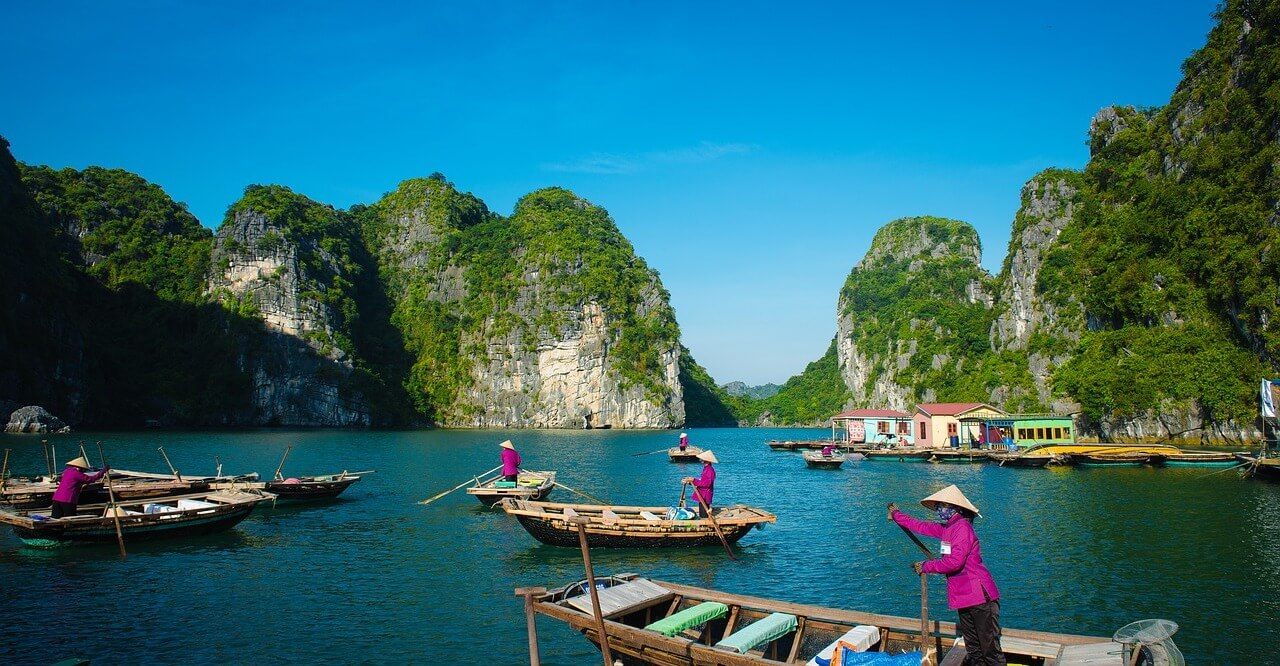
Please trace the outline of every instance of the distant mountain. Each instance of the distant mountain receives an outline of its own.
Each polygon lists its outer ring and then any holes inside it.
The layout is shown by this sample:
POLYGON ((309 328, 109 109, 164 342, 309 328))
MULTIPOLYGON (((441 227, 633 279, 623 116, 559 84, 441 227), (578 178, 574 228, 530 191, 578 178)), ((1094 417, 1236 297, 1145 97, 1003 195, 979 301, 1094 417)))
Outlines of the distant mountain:
POLYGON ((761 385, 750 386, 740 381, 732 381, 721 386, 728 395, 736 397, 745 397, 758 400, 768 398, 777 394, 782 386, 772 383, 768 383, 761 385))

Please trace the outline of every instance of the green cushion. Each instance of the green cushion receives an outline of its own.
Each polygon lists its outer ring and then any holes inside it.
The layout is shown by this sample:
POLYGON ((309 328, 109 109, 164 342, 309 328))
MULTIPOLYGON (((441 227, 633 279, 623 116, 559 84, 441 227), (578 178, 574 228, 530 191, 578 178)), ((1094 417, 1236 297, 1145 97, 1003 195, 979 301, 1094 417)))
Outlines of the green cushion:
POLYGON ((793 631, 797 626, 797 619, 794 615, 775 612, 735 632, 718 643, 716 647, 728 649, 743 654, 760 645, 777 639, 793 631))
POLYGON ((700 625, 723 616, 728 612, 728 606, 718 602, 704 602, 673 614, 648 625, 645 629, 655 631, 671 637, 683 631, 700 625))
POLYGON ((517 487, 516 482, 504 481, 497 481, 494 485, 495 488, 504 489, 512 489, 517 487))

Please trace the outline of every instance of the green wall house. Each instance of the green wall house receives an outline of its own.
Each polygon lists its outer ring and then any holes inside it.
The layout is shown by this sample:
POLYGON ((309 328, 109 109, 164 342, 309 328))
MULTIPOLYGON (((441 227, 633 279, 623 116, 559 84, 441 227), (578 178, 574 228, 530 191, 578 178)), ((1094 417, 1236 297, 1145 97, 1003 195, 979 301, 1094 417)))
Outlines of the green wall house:
POLYGON ((1006 438, 1021 449, 1040 444, 1069 444, 1077 442, 1074 422, 1071 416, 1043 414, 1014 414, 1001 418, 987 420, 988 427, 999 428, 1006 438))

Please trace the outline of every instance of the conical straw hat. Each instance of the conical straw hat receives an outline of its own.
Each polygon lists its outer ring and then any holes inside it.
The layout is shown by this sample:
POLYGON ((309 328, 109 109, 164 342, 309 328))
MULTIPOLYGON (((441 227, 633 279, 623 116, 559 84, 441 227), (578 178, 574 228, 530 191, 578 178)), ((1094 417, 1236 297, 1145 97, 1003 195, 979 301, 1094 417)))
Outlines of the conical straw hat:
POLYGON ((707 450, 700 453, 695 456, 700 460, 713 464, 718 463, 718 460, 712 451, 707 450))
POLYGON ((683 438, 687 437, 687 433, 682 432, 679 436, 682 438, 683 438))
POLYGON ((90 465, 85 458, 81 456, 74 459, 66 463, 67 466, 72 466, 77 467, 83 469, 89 469, 90 465))
POLYGON ((506 440, 500 443, 500 447, 513 450, 515 448, 513 444, 510 440, 506 440))
POLYGON ((921 504, 930 509, 936 509, 936 503, 945 503, 968 510, 975 514, 979 513, 978 508, 973 505, 965 496, 956 485, 951 485, 921 500, 921 504))

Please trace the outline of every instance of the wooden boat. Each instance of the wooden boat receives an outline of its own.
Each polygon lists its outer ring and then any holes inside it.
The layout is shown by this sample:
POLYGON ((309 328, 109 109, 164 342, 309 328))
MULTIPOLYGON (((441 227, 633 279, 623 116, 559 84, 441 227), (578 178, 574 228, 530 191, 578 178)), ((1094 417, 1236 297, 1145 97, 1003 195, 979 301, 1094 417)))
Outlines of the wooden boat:
POLYGON ((1164 465, 1171 466, 1212 467, 1227 467, 1238 464, 1240 462, 1234 453, 1226 452, 1196 451, 1185 451, 1180 453, 1166 456, 1164 465))
MULTIPOLYGON (((184 478, 180 481, 170 476, 153 479, 147 479, 130 477, 118 478, 114 469, 112 475, 115 494, 120 501, 162 498, 210 491, 211 486, 209 482, 184 478)), ((52 506, 52 497, 58 486, 56 481, 28 481, 15 483, 7 483, 0 491, 0 504, 22 509, 43 508, 52 506)), ((108 501, 108 494, 104 484, 100 481, 83 486, 79 496, 79 504, 94 504, 108 501)))
POLYGON ((1242 467, 1249 475, 1259 478, 1280 481, 1280 458, 1274 457, 1261 457, 1251 454, 1240 453, 1235 455, 1239 462, 1248 464, 1242 467))
POLYGON ((870 460, 885 460, 903 462, 925 462, 930 456, 933 450, 927 449, 914 449, 903 448, 899 449, 871 449, 862 452, 870 460))
POLYGON ((829 455, 825 455, 820 451, 805 451, 802 456, 807 466, 812 468, 827 469, 838 469, 843 465, 846 460, 846 455, 842 453, 833 453, 829 455))
MULTIPOLYGON (((612 655, 626 664, 743 666, 767 664, 825 664, 839 640, 863 651, 899 654, 920 649, 920 619, 778 601, 623 574, 595 579, 600 608, 612 655)), ((1123 666, 1128 663, 1121 644, 1103 638, 1004 628, 1001 643, 1007 662, 1045 666, 1123 666)), ((517 588, 517 596, 523 596, 532 612, 562 622, 599 646, 599 631, 586 582, 579 582, 551 590, 539 587, 517 588)), ((928 640, 931 653, 942 656, 942 666, 957 666, 964 661, 965 651, 954 623, 934 621, 928 640)), ((1152 664, 1182 663, 1171 658, 1177 647, 1167 640, 1139 648, 1152 664)))
POLYGON ((1025 449, 1024 453, 1037 453, 1043 455, 1055 455, 1062 456, 1078 454, 1109 454, 1136 453, 1167 456, 1182 453, 1182 448, 1167 444, 1129 444, 1107 443, 1067 443, 1065 444, 1038 444, 1025 449))
POLYGON ((498 474, 477 481, 476 485, 467 488, 467 493, 475 497, 486 506, 492 506, 499 501, 506 498, 541 500, 546 498, 554 488, 556 475, 556 471, 537 471, 533 472, 522 472, 514 484, 504 481, 505 476, 498 474))
POLYGON ((1158 465, 1163 462, 1164 456, 1144 453, 1100 453, 1094 454, 1083 453, 1070 455, 1072 464, 1084 467, 1138 467, 1146 465, 1158 465))
POLYGON ((928 458, 929 462, 942 463, 975 463, 984 462, 987 458, 988 452, 978 449, 967 449, 946 448, 933 450, 928 458))
POLYGON ((358 474, 343 473, 332 475, 293 477, 286 479, 277 479, 266 483, 264 490, 278 497, 279 501, 309 501, 335 498, 363 477, 358 474))
POLYGON ((1064 458, 1055 455, 1026 452, 994 452, 988 454, 987 458, 1001 466, 1031 468, 1041 468, 1051 464, 1066 462, 1064 458))
MULTIPOLYGON (((120 526, 125 541, 206 534, 228 529, 247 517, 257 504, 271 498, 270 494, 239 491, 218 491, 151 500, 133 500, 118 503, 120 526)), ((115 519, 105 511, 104 505, 81 505, 76 516, 53 519, 48 509, 0 511, 0 522, 12 525, 17 537, 29 545, 46 546, 64 542, 116 542, 115 519)))
MULTIPOLYGON (((509 515, 516 517, 520 524, 538 541, 555 546, 579 548, 578 526, 570 522, 571 518, 585 518, 590 522, 585 526, 588 544, 597 547, 640 547, 719 546, 720 541, 710 520, 701 518, 687 519, 668 518, 669 507, 617 506, 570 504, 507 499, 497 504, 509 515)), ((776 515, 759 509, 742 505, 713 509, 713 515, 726 540, 733 544, 753 528, 776 522, 776 515)))
POLYGON ((681 463, 696 462, 698 454, 702 453, 703 449, 693 446, 689 446, 682 450, 677 446, 668 448, 668 454, 671 461, 681 463))
POLYGON ((807 446, 805 442, 801 441, 783 440, 771 440, 767 443, 772 450, 778 450, 793 451, 807 446))

